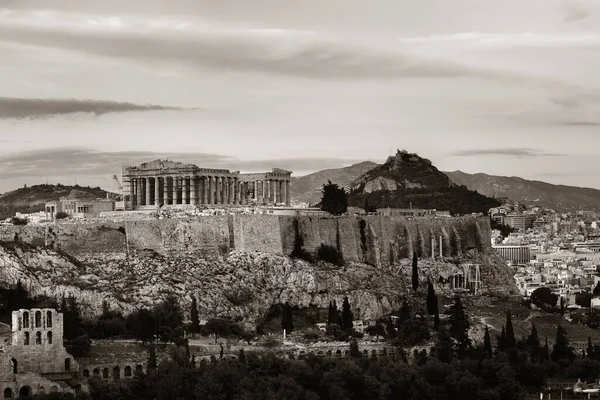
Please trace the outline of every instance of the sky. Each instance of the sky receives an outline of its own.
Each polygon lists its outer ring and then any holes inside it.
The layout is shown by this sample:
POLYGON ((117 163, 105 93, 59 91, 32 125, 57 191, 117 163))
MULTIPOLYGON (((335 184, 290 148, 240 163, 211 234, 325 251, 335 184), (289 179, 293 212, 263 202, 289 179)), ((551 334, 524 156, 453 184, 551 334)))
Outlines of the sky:
POLYGON ((75 0, 0 0, 0 192, 38 183, 75 183, 112 189, 112 174, 120 175, 121 167, 161 158, 254 173, 277 167, 292 170, 296 176, 367 160, 382 162, 399 148, 428 158, 441 170, 511 176, 577 186, 600 187, 600 0, 303 0, 105 0, 98 2, 75 0))

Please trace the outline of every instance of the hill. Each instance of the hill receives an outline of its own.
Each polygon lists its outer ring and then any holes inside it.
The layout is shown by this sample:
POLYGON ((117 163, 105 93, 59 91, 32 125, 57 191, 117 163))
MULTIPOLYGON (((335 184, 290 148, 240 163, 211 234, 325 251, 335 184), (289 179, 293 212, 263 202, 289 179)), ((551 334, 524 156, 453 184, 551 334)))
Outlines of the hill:
POLYGON ((328 181, 335 183, 342 187, 348 186, 352 182, 359 176, 379 165, 377 163, 366 161, 346 167, 334 169, 329 169, 316 172, 315 173, 299 177, 292 177, 291 184, 292 197, 295 202, 305 202, 311 204, 316 204, 321 200, 322 190, 322 185, 328 181))
POLYGON ((349 206, 363 207, 366 198, 370 205, 379 208, 418 208, 447 210, 454 214, 467 214, 475 212, 487 213, 490 208, 499 205, 499 201, 468 189, 467 187, 454 184, 447 175, 437 169, 430 161, 415 154, 404 151, 398 151, 395 156, 390 156, 385 163, 366 172, 352 183, 349 198, 349 206))
POLYGON ((532 181, 517 177, 508 177, 488 175, 483 173, 469 174, 459 171, 445 172, 452 182, 458 185, 463 185, 484 195, 499 198, 505 197, 521 203, 552 208, 562 211, 571 211, 585 209, 600 210, 600 190, 595 189, 552 184, 539 181, 532 181))
POLYGON ((106 191, 100 188, 83 187, 78 185, 70 186, 58 184, 57 185, 44 184, 20 188, 16 190, 2 194, 0 197, 0 219, 5 219, 15 215, 16 212, 26 213, 30 213, 44 210, 44 204, 49 201, 53 201, 58 200, 62 197, 81 198, 105 198, 107 193, 106 191))

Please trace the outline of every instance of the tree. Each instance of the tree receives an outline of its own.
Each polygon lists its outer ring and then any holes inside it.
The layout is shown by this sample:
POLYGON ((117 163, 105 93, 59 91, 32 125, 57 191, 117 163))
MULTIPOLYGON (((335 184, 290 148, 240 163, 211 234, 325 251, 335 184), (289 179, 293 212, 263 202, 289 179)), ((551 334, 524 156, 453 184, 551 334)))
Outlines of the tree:
POLYGON ((199 333, 200 329, 199 319, 199 315, 197 305, 197 301, 195 296, 192 296, 191 310, 190 312, 191 320, 191 324, 190 329, 192 333, 199 333))
POLYGON ((348 205, 348 200, 346 191, 342 188, 328 180, 328 182, 322 186, 322 190, 321 209, 334 215, 339 215, 343 214, 347 211, 348 205))
POLYGON ((560 324, 557 329, 557 334, 555 343, 553 346, 553 351, 551 355, 552 360, 556 362, 563 360, 575 360, 576 356, 572 348, 569 343, 566 330, 560 324))
POLYGON ((396 322, 396 327, 400 327, 401 324, 408 320, 412 318, 412 312, 410 306, 406 300, 407 299, 404 299, 400 309, 399 317, 396 322))
POLYGON ((462 358, 471 345, 471 341, 468 335, 470 324, 459 296, 455 296, 454 304, 450 308, 450 331, 451 337, 456 341, 456 350, 457 356, 462 358))
POLYGON ((356 358, 360 358, 362 356, 361 355, 356 338, 352 338, 351 342, 350 343, 350 357, 356 358))
POLYGON ((576 304, 584 308, 591 308, 591 303, 592 295, 593 294, 585 292, 587 293, 580 293, 576 294, 575 299, 576 304))
POLYGON ((592 293, 594 297, 599 296, 600 296, 600 281, 599 281, 594 288, 592 293))
POLYGON ((507 311, 506 324, 506 348, 508 349, 512 349, 516 347, 516 341, 514 333, 512 321, 511 314, 510 310, 507 311))
POLYGON ((337 305, 335 299, 332 303, 331 301, 329 306, 328 321, 328 325, 330 324, 334 324, 341 325, 341 322, 339 317, 339 313, 337 307, 337 305))
POLYGON ((91 350, 91 344, 92 342, 88 335, 83 334, 77 337, 73 340, 68 341, 65 345, 65 347, 69 353, 76 357, 87 357, 91 350))
POLYGON ((379 336, 383 336, 382 337, 386 335, 386 328, 381 324, 374 324, 376 325, 371 325, 366 328, 366 333, 372 336, 376 336, 376 339, 378 342, 379 336))
POLYGON ((417 253, 415 252, 413 253, 412 268, 412 285, 413 291, 417 291, 419 284, 418 272, 417 259, 417 253))
POLYGON ((549 347, 547 337, 545 337, 545 345, 542 347, 540 357, 540 361, 547 361, 550 359, 549 354, 549 347))
POLYGON ((154 315, 148 309, 139 309, 129 315, 126 320, 126 326, 136 339, 140 340, 144 343, 155 340, 154 339, 156 329, 155 326, 156 324, 154 315))
POLYGON ((539 360, 541 355, 541 346, 535 325, 532 325, 532 329, 527 341, 530 349, 530 358, 531 362, 535 362, 539 360))
POLYGON ((427 307, 427 311, 429 315, 435 315, 436 311, 437 309, 438 311, 438 301, 436 293, 432 283, 428 278, 428 284, 427 301, 426 299, 427 307))
POLYGON ((153 344, 149 346, 149 356, 147 368, 148 371, 156 370, 157 366, 157 360, 155 348, 153 344))
POLYGON ((67 213, 63 211, 56 212, 55 219, 64 219, 68 217, 68 215, 67 213))
POLYGON ((388 339, 392 340, 396 338, 397 337, 397 333, 393 323, 391 317, 388 317, 386 321, 386 332, 388 339))
POLYGON ((486 356, 486 357, 491 358, 493 353, 492 350, 491 340, 490 338, 488 326, 486 325, 485 329, 484 340, 484 352, 486 356))
POLYGON ((286 335, 292 332, 294 328, 293 327, 293 316, 292 309, 288 302, 286 302, 283 307, 282 314, 282 328, 286 331, 286 335))
POLYGON ((243 348, 239 349, 238 360, 241 364, 245 364, 246 362, 246 358, 245 353, 243 348))
POLYGON ((346 330, 351 330, 353 327, 353 319, 354 319, 347 296, 344 299, 342 307, 342 328, 346 330))
POLYGON ((497 350, 498 352, 502 352, 507 350, 507 343, 505 326, 503 326, 501 332, 501 333, 497 338, 497 350))
POLYGON ((549 288, 545 287, 541 287, 533 291, 531 295, 531 300, 533 304, 542 309, 552 308, 555 307, 558 301, 558 296, 552 292, 549 288))
POLYGON ((588 358, 593 359, 597 358, 594 350, 595 350, 591 340, 591 336, 588 336, 587 354, 588 358))
POLYGON ((439 331, 438 337, 431 351, 433 355, 435 355, 439 361, 446 363, 451 363, 453 356, 453 344, 451 335, 448 329, 442 326, 439 331))
POLYGON ((560 315, 563 316, 565 311, 565 308, 564 297, 561 296, 560 299, 560 315))
POLYGON ((377 208, 373 206, 370 205, 368 201, 368 196, 365 195, 364 206, 365 207, 363 207, 366 214, 373 213, 377 212, 377 208))

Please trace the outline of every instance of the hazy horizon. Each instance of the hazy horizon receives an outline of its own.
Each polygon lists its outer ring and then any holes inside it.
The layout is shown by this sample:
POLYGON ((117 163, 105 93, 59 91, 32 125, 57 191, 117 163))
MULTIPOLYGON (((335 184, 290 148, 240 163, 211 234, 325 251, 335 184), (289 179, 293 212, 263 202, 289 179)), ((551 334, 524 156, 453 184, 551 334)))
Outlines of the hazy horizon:
POLYGON ((269 0, 216 2, 207 0, 105 1, 100 4, 69 0, 0 0, 0 89, 0 193, 33 184, 67 182, 112 188, 111 175, 120 173, 122 164, 134 164, 160 158, 250 172, 280 167, 293 170, 295 176, 369 160, 380 162, 400 148, 430 159, 441 170, 509 176, 575 186, 600 188, 600 87, 597 82, 600 59, 600 0, 510 0, 501 3, 477 0, 376 1, 340 0, 294 2, 290 0, 269 0))

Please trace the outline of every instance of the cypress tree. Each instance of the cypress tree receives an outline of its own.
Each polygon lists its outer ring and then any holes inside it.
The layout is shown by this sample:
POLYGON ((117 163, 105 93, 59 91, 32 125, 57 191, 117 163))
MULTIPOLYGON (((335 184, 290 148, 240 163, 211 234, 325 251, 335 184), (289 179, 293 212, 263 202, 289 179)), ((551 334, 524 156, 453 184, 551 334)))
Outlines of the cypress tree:
POLYGON ((147 370, 151 371, 152 370, 156 370, 157 366, 157 359, 154 345, 152 344, 149 349, 149 358, 147 368, 147 370))
POLYGON ((500 335, 497 339, 497 348, 498 352, 502 352, 506 350, 507 349, 506 342, 506 333, 505 328, 503 325, 502 330, 500 335))
POLYGON ((344 299, 342 307, 342 328, 345 329, 352 329, 353 327, 353 313, 352 313, 348 299, 347 295, 344 299))
POLYGON ((541 347, 536 327, 533 324, 532 327, 531 332, 528 338, 528 344, 530 348, 530 356, 531 362, 535 362, 541 358, 541 347))
POLYGON ((451 363, 453 356, 453 344, 451 335, 447 328, 442 328, 439 332, 437 341, 435 343, 432 349, 432 353, 437 357, 439 361, 446 363, 451 363))
POLYGON ((491 358, 493 353, 492 350, 491 340, 490 338, 488 326, 486 325, 485 329, 484 340, 484 352, 486 356, 486 357, 491 358))
POLYGON ((547 339, 547 335, 545 338, 545 345, 542 347, 541 352, 540 361, 548 361, 550 357, 549 356, 549 348, 547 339))
POLYGON ((565 311, 565 306, 564 299, 562 296, 560 299, 560 315, 563 316, 565 311))
POLYGON ((516 341, 513 328, 511 314, 510 310, 507 311, 506 326, 506 348, 508 349, 512 349, 516 347, 516 341))
POLYGON ((566 330, 560 324, 557 329, 556 341, 553 347, 553 351, 551 355, 552 360, 556 362, 567 359, 568 360, 572 360, 576 358, 575 354, 572 348, 569 343, 566 330))
POLYGON ((435 315, 437 307, 437 297, 432 282, 428 278, 427 306, 427 310, 429 315, 435 315))
POLYGON ((406 298, 401 305, 399 318, 397 321, 397 325, 399 325, 412 318, 412 314, 410 306, 406 300, 406 298))
POLYGON ((190 310, 191 322, 191 326, 190 328, 192 333, 199 333, 200 329, 199 316, 197 306, 197 301, 195 296, 192 296, 191 311, 190 310))
POLYGON ((335 324, 337 323, 337 308, 335 304, 335 301, 331 302, 331 300, 329 304, 328 317, 328 325, 335 324))
POLYGON ((389 339, 394 339, 397 337, 397 333, 396 331, 393 323, 391 317, 388 317, 387 321, 386 322, 386 333, 389 339))
POLYGON ((451 337, 455 340, 457 349, 457 355, 460 359, 463 357, 468 349, 471 345, 471 341, 468 335, 468 332, 470 325, 468 318, 464 310, 460 297, 456 296, 454 304, 450 308, 450 331, 451 337))
POLYGON ((591 359, 595 359, 596 357, 593 345, 591 340, 591 336, 588 336, 587 355, 587 357, 591 359))
POLYGON ((415 251, 413 255, 412 266, 412 286, 414 291, 416 292, 418 288, 419 284, 418 276, 417 255, 415 251))
POLYGON ((356 338, 353 338, 350 343, 350 357, 357 358, 361 357, 361 355, 356 338))

